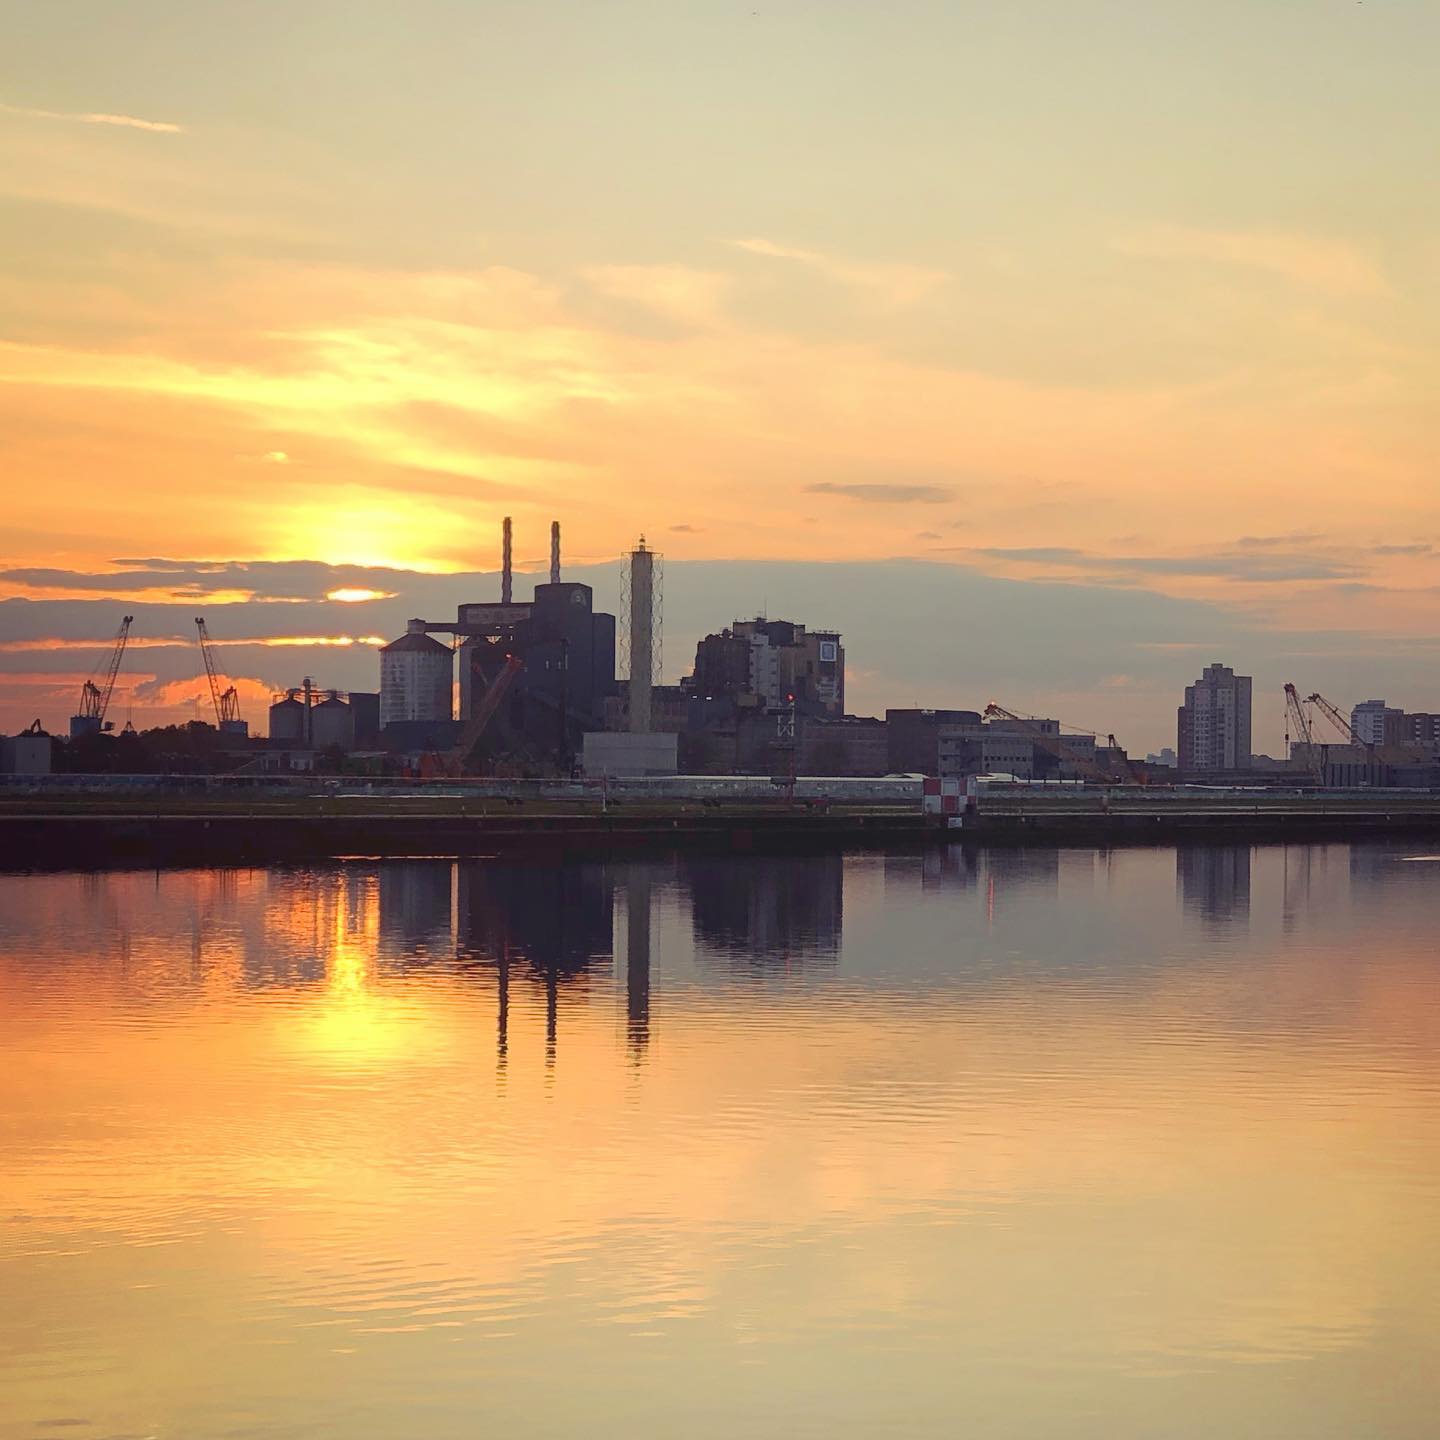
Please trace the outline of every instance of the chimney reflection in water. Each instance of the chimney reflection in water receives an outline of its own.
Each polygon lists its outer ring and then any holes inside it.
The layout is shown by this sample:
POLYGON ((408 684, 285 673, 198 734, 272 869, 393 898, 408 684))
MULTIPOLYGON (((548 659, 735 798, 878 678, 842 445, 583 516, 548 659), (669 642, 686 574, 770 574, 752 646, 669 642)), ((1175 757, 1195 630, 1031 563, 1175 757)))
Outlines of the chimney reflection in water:
POLYGON ((650 868, 642 864, 628 866, 625 883, 627 942, 626 972, 627 1036, 632 1060, 639 1062, 649 1042, 651 942, 651 891, 650 868))

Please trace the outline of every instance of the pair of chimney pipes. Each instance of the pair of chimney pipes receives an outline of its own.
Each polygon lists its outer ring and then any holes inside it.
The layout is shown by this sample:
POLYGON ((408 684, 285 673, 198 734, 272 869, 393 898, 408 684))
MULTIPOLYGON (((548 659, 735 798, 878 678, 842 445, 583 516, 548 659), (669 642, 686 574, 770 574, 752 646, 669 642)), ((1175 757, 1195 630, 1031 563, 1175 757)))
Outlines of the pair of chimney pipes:
MULTIPOLYGON (((507 605, 512 603, 513 589, 512 544, 512 518, 507 516, 503 518, 501 602, 507 605)), ((550 584, 560 583, 560 526, 557 520, 552 522, 550 536, 551 543, 550 556, 550 584)))

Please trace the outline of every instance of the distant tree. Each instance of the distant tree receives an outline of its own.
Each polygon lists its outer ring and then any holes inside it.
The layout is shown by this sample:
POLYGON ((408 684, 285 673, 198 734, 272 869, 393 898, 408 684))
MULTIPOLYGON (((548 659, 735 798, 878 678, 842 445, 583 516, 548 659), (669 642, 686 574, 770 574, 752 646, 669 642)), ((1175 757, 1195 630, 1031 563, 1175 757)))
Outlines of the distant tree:
POLYGON ((315 768, 319 773, 336 775, 344 773, 346 769, 347 755, 345 749, 337 743, 326 747, 316 755, 315 768))

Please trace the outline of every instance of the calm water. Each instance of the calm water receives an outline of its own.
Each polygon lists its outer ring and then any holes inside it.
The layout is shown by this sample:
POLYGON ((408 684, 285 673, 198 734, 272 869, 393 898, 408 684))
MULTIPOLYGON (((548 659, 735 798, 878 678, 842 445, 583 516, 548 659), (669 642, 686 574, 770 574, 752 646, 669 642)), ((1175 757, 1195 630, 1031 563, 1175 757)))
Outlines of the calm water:
POLYGON ((0 877, 0 1435, 9 1436, 543 1436, 1434 1437, 1440 1424, 1440 962, 1440 862, 1395 849, 1334 846, 642 863, 543 870, 445 861, 344 863, 315 869, 0 877))

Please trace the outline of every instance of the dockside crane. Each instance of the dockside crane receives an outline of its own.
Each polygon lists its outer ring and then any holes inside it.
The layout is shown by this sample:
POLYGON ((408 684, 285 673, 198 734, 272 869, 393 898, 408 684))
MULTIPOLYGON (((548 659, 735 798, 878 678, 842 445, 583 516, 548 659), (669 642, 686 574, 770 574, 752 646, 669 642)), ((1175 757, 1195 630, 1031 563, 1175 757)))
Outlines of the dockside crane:
POLYGON ((1339 709, 1322 695, 1317 692, 1306 697, 1306 704, 1317 706, 1343 738, 1343 742, 1351 745, 1365 743, 1357 741, 1351 726, 1339 709))
MULTIPOLYGON (((1065 745, 1063 739, 1042 729, 1032 718, 1019 715, 991 701, 983 712, 986 719, 1000 718, 1019 724, 1027 735, 1056 758, 1073 766, 1087 778, 1109 784, 1134 778, 1129 774, 1119 777, 1065 745)), ((1112 734, 1109 738, 1112 748, 1118 752, 1119 748, 1112 734)))
POLYGON ((1284 687, 1287 709, 1287 749, 1290 741, 1289 730, 1293 727, 1296 738, 1302 747, 1306 766, 1319 784, 1323 779, 1323 765, 1309 720, 1305 713, 1294 684, 1287 682, 1284 687))
POLYGON ((1423 748, 1398 745, 1375 744, 1358 738, 1341 710, 1324 696, 1316 692, 1307 697, 1307 703, 1318 707, 1330 722, 1344 738, 1345 743, 1364 749, 1369 759, 1380 764, 1414 764, 1426 758, 1423 748))
POLYGON ((424 757, 422 768, 446 777, 455 778, 463 774, 463 768, 475 746, 483 736, 524 663, 520 658, 512 655, 507 657, 504 666, 485 691, 474 713, 464 726, 454 746, 442 754, 424 757))
POLYGON ((83 683, 78 712, 70 718, 70 738, 113 730, 113 724, 105 719, 128 640, 129 631, 134 619, 133 615, 126 615, 123 619, 115 638, 111 653, 102 678, 98 684, 94 675, 83 683))
POLYGON ((195 618, 200 646, 216 716, 217 728, 222 732, 234 732, 243 726, 239 711, 238 693, 232 684, 222 692, 219 687, 219 678, 213 657, 209 636, 203 616, 195 618))

